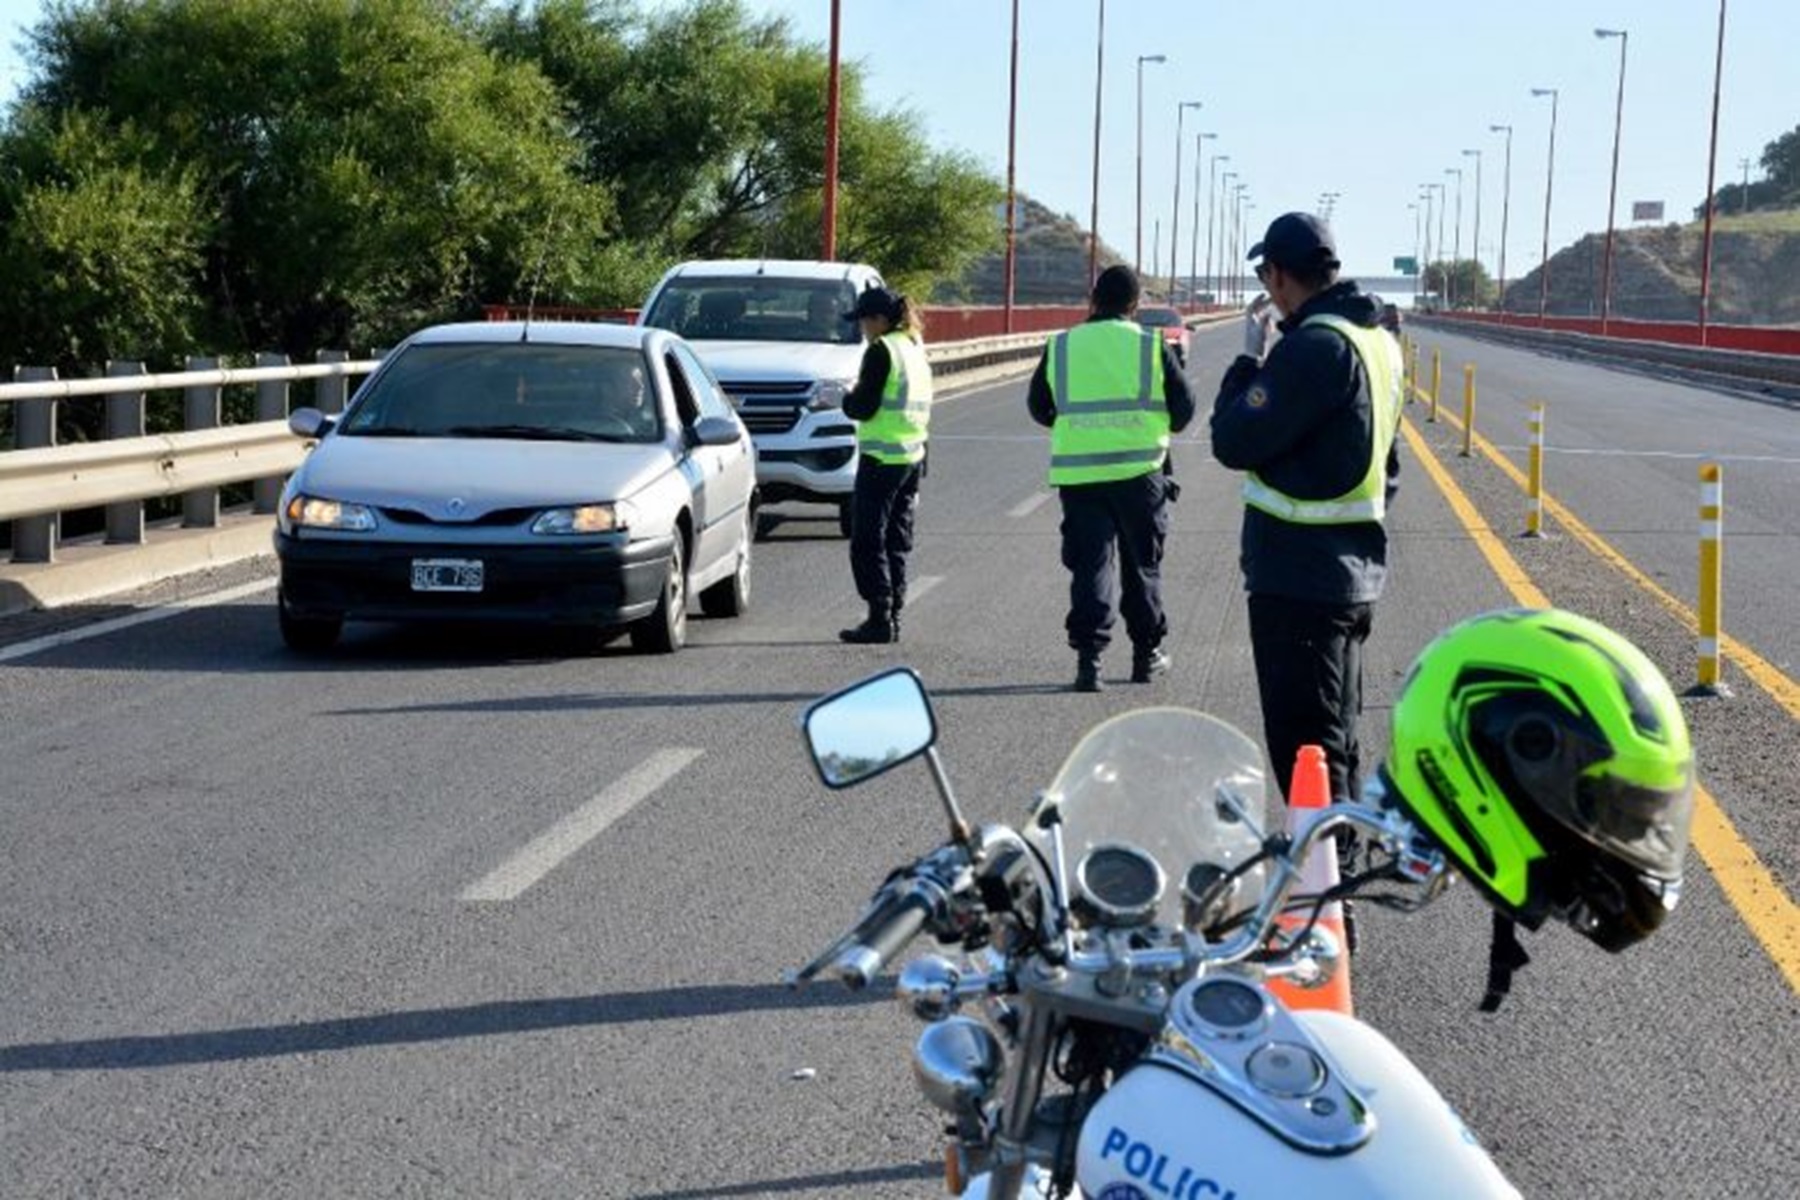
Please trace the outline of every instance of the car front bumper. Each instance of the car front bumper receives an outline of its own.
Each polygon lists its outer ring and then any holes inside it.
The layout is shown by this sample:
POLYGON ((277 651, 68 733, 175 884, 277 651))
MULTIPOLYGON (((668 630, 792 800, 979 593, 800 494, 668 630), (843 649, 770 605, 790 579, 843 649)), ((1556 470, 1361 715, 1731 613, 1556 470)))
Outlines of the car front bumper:
POLYGON ((283 601, 293 616, 387 621, 454 620, 546 621, 561 624, 606 625, 624 624, 651 614, 661 594, 673 539, 666 536, 619 544, 452 544, 301 536, 277 531, 275 539, 283 601), (483 565, 483 587, 479 592, 419 592, 412 589, 412 564, 415 559, 479 559, 483 565))
POLYGON ((791 428, 779 431, 759 428, 750 422, 757 459, 757 480, 763 501, 773 503, 796 500, 836 503, 848 499, 853 491, 856 471, 856 440, 854 424, 837 409, 810 411, 802 409, 791 428))

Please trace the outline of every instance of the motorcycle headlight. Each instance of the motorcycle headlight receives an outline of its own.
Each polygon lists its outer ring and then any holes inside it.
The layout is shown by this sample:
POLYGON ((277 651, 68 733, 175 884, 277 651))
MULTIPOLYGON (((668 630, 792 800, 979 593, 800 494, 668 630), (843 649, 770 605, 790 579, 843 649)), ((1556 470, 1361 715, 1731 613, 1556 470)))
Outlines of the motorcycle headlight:
POLYGON ((535 519, 530 530, 535 535, 558 536, 599 534, 623 531, 630 527, 632 514, 630 506, 624 502, 583 505, 545 510, 535 519))
POLYGON ((842 407, 843 402, 855 385, 855 379, 821 380, 816 384, 807 404, 808 408, 815 411, 838 409, 842 407))
POLYGON ((373 509, 365 505, 337 501, 297 494, 288 503, 285 515, 294 527, 307 527, 349 532, 367 532, 377 527, 373 509))

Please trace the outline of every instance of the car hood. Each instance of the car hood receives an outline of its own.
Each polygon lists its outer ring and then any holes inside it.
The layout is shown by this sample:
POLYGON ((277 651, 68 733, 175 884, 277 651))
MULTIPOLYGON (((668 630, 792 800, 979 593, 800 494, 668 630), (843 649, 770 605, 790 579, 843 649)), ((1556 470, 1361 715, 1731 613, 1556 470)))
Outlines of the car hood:
POLYGON ((395 439, 355 436, 332 436, 323 440, 308 458, 296 480, 295 489, 328 499, 418 510, 438 520, 475 519, 499 509, 591 503, 630 497, 673 466, 673 456, 665 445, 623 445, 468 438, 395 439))
POLYGON ((854 380, 858 374, 864 351, 864 346, 798 342, 775 343, 738 341, 693 341, 688 344, 722 382, 761 380, 854 380))

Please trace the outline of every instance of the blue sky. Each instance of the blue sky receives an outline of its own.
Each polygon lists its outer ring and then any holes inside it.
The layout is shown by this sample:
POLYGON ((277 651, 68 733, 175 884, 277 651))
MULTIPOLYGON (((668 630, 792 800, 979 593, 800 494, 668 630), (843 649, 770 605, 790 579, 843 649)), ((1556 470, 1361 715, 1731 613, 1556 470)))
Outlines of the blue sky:
MULTIPOLYGON (((1596 40, 1594 27, 1625 28, 1630 35, 1619 187, 1619 224, 1627 224, 1632 200, 1661 200, 1682 219, 1704 195, 1718 0, 1512 0, 1472 5, 1456 0, 1384 0, 1379 4, 1294 0, 1280 6, 1216 0, 1111 0, 1107 5, 1100 224, 1103 237, 1130 257, 1135 235, 1135 85, 1137 56, 1163 53, 1168 62, 1144 65, 1144 254, 1150 256, 1155 221, 1162 220, 1165 261, 1173 200, 1177 103, 1200 100, 1185 116, 1182 173, 1182 263, 1192 228, 1193 134, 1217 132, 1206 154, 1226 154, 1248 188, 1258 226, 1287 208, 1312 208, 1322 191, 1340 192, 1334 225, 1349 270, 1378 275, 1415 246, 1414 202, 1423 181, 1444 181, 1453 218, 1456 182, 1444 169, 1464 167, 1462 244, 1468 256, 1475 215, 1474 161, 1462 149, 1483 151, 1482 255, 1494 271, 1499 248, 1504 139, 1490 124, 1514 125, 1508 276, 1519 277, 1539 260, 1550 102, 1529 97, 1532 86, 1560 88, 1551 249, 1605 227, 1619 42, 1596 40)), ((966 150, 1001 176, 1005 167, 1010 0, 843 0, 843 54, 862 63, 875 102, 917 110, 936 144, 966 150)), ((1088 220, 1092 165, 1096 0, 1022 0, 1018 185, 1054 209, 1088 220)), ((1730 0, 1718 153, 1720 182, 1741 178, 1740 158, 1757 159, 1765 143, 1800 124, 1800 78, 1791 61, 1800 40, 1800 4, 1793 0, 1730 0)), ((10 94, 24 76, 14 45, 44 9, 39 0, 0 0, 0 92, 10 94)), ((824 44, 829 28, 829 0, 744 0, 752 11, 788 16, 799 36, 824 44)))

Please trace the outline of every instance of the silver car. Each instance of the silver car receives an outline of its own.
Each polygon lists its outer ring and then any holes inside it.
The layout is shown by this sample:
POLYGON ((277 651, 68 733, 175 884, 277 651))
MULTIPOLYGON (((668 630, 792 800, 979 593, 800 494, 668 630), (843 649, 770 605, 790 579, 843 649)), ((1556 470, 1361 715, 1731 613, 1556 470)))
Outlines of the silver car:
POLYGON ((334 644, 345 620, 485 619, 550 622, 602 631, 627 627, 636 649, 669 653, 684 644, 690 591, 710 616, 737 616, 749 605, 756 463, 750 438, 710 373, 680 338, 661 330, 619 325, 517 322, 445 325, 408 337, 361 387, 340 419, 302 408, 289 417, 290 429, 319 443, 283 489, 274 541, 280 563, 279 616, 283 639, 294 649, 316 651, 334 644))

